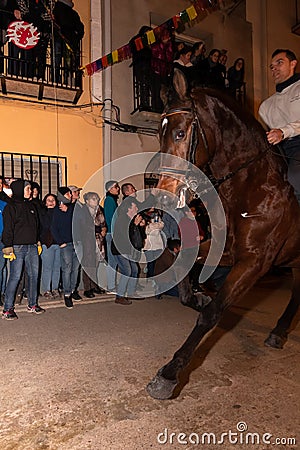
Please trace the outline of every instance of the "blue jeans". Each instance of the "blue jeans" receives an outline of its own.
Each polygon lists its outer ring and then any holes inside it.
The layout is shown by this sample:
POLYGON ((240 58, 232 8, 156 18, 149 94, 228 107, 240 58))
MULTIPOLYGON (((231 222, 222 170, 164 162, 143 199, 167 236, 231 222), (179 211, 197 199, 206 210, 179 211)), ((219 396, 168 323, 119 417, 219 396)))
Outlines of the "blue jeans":
POLYGON ((131 257, 127 255, 116 255, 119 271, 121 275, 119 281, 117 288, 117 297, 124 297, 127 290, 127 296, 129 297, 134 295, 137 281, 138 273, 138 264, 130 259, 131 257))
POLYGON ((0 239, 0 293, 6 292, 5 291, 5 286, 6 270, 5 272, 6 259, 3 257, 2 250, 4 247, 4 245, 0 239))
POLYGON ((39 266, 39 258, 37 249, 37 245, 14 245, 13 247, 16 259, 10 262, 10 273, 6 288, 5 296, 4 311, 8 311, 14 307, 15 296, 18 284, 20 280, 24 263, 25 263, 25 269, 28 276, 28 305, 32 307, 37 304, 37 290, 39 266))
POLYGON ((79 266, 79 262, 75 250, 74 246, 72 242, 66 244, 66 247, 60 248, 61 267, 62 273, 62 282, 63 286, 64 294, 68 296, 75 290, 77 281, 79 266))
POLYGON ((116 269, 118 264, 118 262, 117 255, 113 255, 111 251, 112 234, 107 232, 106 236, 107 250, 107 259, 108 263, 107 268, 107 289, 112 292, 115 288, 116 269))
POLYGON ((54 244, 47 248, 47 246, 43 244, 43 251, 41 255, 42 264, 41 277, 41 292, 44 293, 47 291, 56 290, 58 289, 60 276, 60 265, 61 267, 60 258, 60 248, 58 244, 54 244))

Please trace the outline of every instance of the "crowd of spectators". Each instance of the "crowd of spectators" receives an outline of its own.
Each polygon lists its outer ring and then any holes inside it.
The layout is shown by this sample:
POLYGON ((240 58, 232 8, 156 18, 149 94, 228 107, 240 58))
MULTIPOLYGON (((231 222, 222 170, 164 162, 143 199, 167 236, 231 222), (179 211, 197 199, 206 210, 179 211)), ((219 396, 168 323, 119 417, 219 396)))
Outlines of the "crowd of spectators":
POLYGON ((161 27, 159 33, 156 33, 157 41, 153 44, 148 46, 144 46, 142 50, 137 51, 135 43, 137 38, 142 36, 148 31, 152 29, 147 26, 143 26, 139 31, 139 33, 130 40, 130 44, 133 56, 133 60, 132 64, 137 95, 139 99, 139 106, 140 110, 148 110, 156 112, 162 112, 163 106, 160 96, 161 86, 169 86, 172 80, 173 74, 175 69, 181 70, 185 75, 190 87, 209 87, 225 91, 241 102, 240 91, 244 83, 244 59, 239 57, 227 71, 227 50, 214 48, 209 51, 208 56, 206 56, 206 47, 203 41, 196 42, 192 47, 182 42, 175 43, 173 36, 167 28, 161 27))
MULTIPOLYGON (((28 300, 28 313, 42 314, 45 310, 38 303, 40 295, 48 300, 61 299, 67 308, 73 308, 73 301, 81 301, 83 296, 89 299, 105 293, 114 293, 116 304, 130 305, 133 299, 144 299, 138 293, 138 280, 145 272, 147 282, 151 282, 159 299, 162 292, 172 295, 178 295, 175 274, 167 276, 175 279, 172 286, 166 280, 161 280, 161 285, 155 284, 155 277, 180 251, 188 253, 192 247, 198 247, 202 240, 209 238, 209 225, 205 219, 205 214, 199 203, 191 205, 191 210, 171 213, 159 210, 154 207, 154 198, 152 194, 143 202, 137 200, 136 189, 132 183, 124 183, 121 188, 116 180, 106 181, 105 188, 104 207, 101 206, 101 198, 97 192, 86 192, 83 196, 83 204, 80 199, 81 188, 74 185, 59 187, 56 193, 48 193, 40 200, 40 186, 36 183, 21 179, 11 180, 7 186, 4 177, 0 177, 0 243, 3 256, 0 257, 0 277, 1 297, 0 301, 3 306, 3 318, 9 320, 17 319, 15 308, 16 299, 22 296, 28 300), (141 255, 144 255, 144 271, 141 270, 141 255), (184 242, 179 239, 186 233, 189 238, 184 242), (106 272, 105 284, 99 278, 106 272), (79 290, 81 278, 83 285, 83 295, 79 290), (124 199, 119 199, 120 190, 124 199)), ((193 267, 190 274, 193 290, 198 290, 199 267, 193 267)))

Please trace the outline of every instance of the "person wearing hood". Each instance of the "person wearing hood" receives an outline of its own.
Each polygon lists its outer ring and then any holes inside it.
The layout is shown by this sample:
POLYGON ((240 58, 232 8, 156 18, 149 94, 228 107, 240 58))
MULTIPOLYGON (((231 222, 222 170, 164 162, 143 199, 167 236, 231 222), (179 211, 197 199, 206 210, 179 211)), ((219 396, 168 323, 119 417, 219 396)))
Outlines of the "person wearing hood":
POLYGON ((279 145, 287 159, 288 170, 287 179, 293 187, 298 201, 300 205, 300 94, 300 74, 295 72, 297 64, 297 59, 295 53, 288 49, 278 49, 273 52, 270 66, 276 89, 276 93, 261 103, 259 110, 259 114, 263 121, 269 128, 267 135, 268 142, 273 145, 279 145))
POLYGON ((7 204, 3 212, 3 230, 2 239, 4 246, 2 251, 4 257, 10 261, 10 273, 6 288, 3 314, 3 318, 9 320, 13 320, 18 318, 14 310, 15 296, 17 288, 22 274, 23 265, 25 262, 25 268, 27 272, 29 281, 28 286, 28 312, 38 314, 42 314, 45 310, 39 306, 37 302, 38 294, 37 289, 38 281, 39 259, 42 249, 39 239, 39 221, 36 209, 30 200, 31 196, 31 186, 30 182, 23 180, 16 180, 10 184, 12 191, 12 202, 7 204))
MULTIPOLYGON (((7 204, 7 202, 0 197, 0 249, 2 252, 2 250, 4 246, 2 241, 3 223, 3 211, 7 204)), ((0 306, 3 306, 2 297, 2 289, 4 276, 4 272, 5 264, 6 260, 0 256, 0 306)), ((0 193, 2 192, 3 182, 2 177, 0 177, 0 193)))
POLYGON ((79 294, 73 296, 76 288, 79 266, 79 262, 75 250, 73 239, 73 233, 72 226, 75 203, 72 203, 72 194, 70 189, 67 186, 58 188, 57 198, 60 205, 54 208, 51 229, 52 234, 55 241, 60 247, 61 267, 65 306, 72 309, 73 305, 72 296, 74 300, 81 300, 79 294))

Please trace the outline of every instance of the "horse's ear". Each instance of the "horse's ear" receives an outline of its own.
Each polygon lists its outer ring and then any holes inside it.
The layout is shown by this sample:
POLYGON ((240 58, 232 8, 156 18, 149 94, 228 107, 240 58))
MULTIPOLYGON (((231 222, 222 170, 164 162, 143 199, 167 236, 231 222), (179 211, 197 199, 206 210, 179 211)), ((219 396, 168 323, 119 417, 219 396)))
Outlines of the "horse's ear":
POLYGON ((160 92, 160 97, 165 107, 167 105, 168 99, 169 89, 166 85, 162 84, 160 92))
POLYGON ((185 100, 187 98, 188 84, 185 76, 181 70, 175 68, 174 70, 173 83, 174 88, 176 92, 181 100, 185 100))

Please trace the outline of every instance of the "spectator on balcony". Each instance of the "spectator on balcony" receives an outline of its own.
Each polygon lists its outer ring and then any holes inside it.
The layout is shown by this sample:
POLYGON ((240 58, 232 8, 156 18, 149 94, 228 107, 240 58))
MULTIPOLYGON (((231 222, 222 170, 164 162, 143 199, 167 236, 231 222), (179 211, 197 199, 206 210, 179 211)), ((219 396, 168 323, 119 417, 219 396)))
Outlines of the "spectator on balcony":
POLYGON ((30 49, 21 49, 12 43, 9 43, 9 56, 10 60, 8 70, 10 74, 16 75, 20 75, 27 78, 35 78, 45 80, 46 58, 46 53, 51 34, 51 0, 26 0, 12 0, 12 1, 9 7, 13 13, 15 19, 22 20, 31 24, 36 27, 40 34, 38 42, 36 46, 30 49))
POLYGON ((225 88, 224 66, 219 63, 220 50, 216 49, 212 49, 209 53, 208 57, 206 58, 196 66, 195 80, 195 84, 202 86, 206 86, 222 90, 225 88))
POLYGON ((228 91, 234 98, 238 99, 238 94, 244 83, 244 66, 245 68, 244 60, 243 58, 239 58, 237 59, 236 59, 233 66, 228 69, 227 77, 228 81, 228 91))
POLYGON ((192 53, 192 49, 188 46, 184 46, 179 52, 179 58, 173 61, 173 70, 178 69, 182 71, 187 79, 189 83, 191 83, 194 77, 194 67, 190 60, 191 58, 192 53))
POLYGON ((139 101, 139 109, 144 111, 150 110, 151 106, 151 79, 149 75, 151 68, 151 47, 148 45, 144 45, 143 49, 137 50, 136 43, 136 39, 140 38, 145 35, 146 32, 152 30, 152 28, 148 26, 142 26, 139 31, 129 42, 130 47, 132 54, 132 63, 134 79, 136 84, 136 91, 139 101))
POLYGON ((177 42, 175 43, 174 60, 179 58, 179 53, 181 49, 185 46, 184 42, 177 42))
POLYGON ((12 21, 14 17, 9 5, 9 0, 0 0, 0 73, 4 73, 4 46, 7 40, 6 36, 8 24, 12 21))
POLYGON ((73 79, 75 75, 75 87, 81 87, 82 74, 79 68, 81 64, 80 51, 80 47, 81 41, 84 35, 84 25, 81 21, 79 14, 73 9, 74 5, 73 1, 69 0, 58 0, 55 4, 53 11, 53 14, 55 23, 54 32, 54 49, 55 53, 54 58, 54 81, 58 83, 62 83, 62 73, 64 74, 63 81, 64 84, 74 86, 73 79))
POLYGON ((168 85, 170 80, 170 75, 172 71, 174 55, 173 44, 171 36, 169 30, 164 27, 161 27, 157 42, 151 46, 152 54, 151 64, 152 74, 152 85, 153 89, 152 96, 152 108, 154 112, 159 112, 159 113, 163 111, 163 104, 160 95, 162 85, 168 85))
POLYGON ((221 49, 220 54, 219 63, 226 67, 228 57, 227 54, 227 50, 225 49, 221 49))
POLYGON ((194 44, 192 48, 191 63, 195 66, 197 66, 200 62, 204 60, 205 56, 206 49, 205 44, 203 41, 199 41, 194 44))

